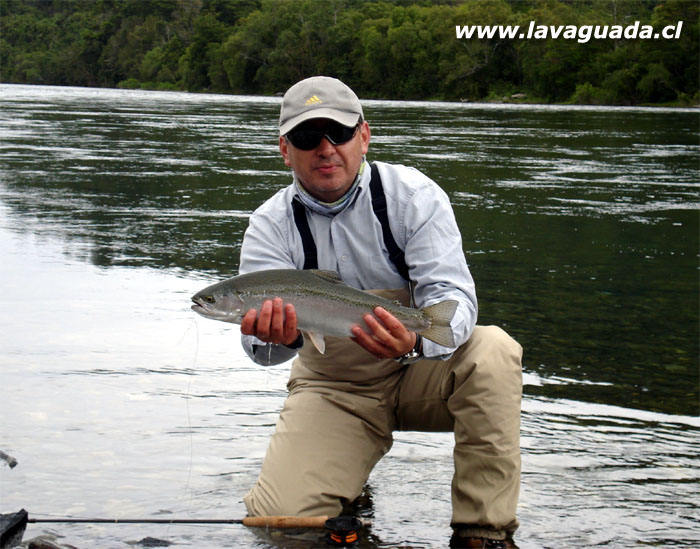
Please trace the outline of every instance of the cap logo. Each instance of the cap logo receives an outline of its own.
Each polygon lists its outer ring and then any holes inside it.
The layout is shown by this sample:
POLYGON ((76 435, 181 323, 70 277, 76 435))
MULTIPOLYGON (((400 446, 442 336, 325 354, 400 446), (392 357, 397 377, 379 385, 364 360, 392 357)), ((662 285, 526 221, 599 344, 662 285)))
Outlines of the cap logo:
POLYGON ((317 104, 322 104, 322 100, 316 95, 312 95, 305 103, 306 106, 317 104))

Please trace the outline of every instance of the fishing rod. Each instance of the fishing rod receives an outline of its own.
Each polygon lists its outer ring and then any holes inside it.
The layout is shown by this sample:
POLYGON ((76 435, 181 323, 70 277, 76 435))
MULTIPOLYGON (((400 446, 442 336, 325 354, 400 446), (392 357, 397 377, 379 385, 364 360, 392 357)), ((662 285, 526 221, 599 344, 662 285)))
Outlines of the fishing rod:
POLYGON ((171 518, 149 519, 127 518, 74 518, 70 517, 38 518, 30 517, 25 509, 21 509, 18 513, 0 515, 0 547, 10 546, 9 539, 15 544, 20 543, 27 523, 108 524, 165 524, 169 525, 180 524, 201 525, 224 524, 240 524, 250 527, 281 528, 323 528, 327 530, 326 538, 330 545, 338 547, 353 546, 359 539, 359 532, 361 528, 370 526, 372 521, 351 516, 339 516, 335 517, 321 516, 306 517, 294 516, 269 516, 247 517, 240 519, 183 519, 171 518))
MULTIPOLYGON (((28 518, 28 523, 61 523, 128 524, 240 524, 251 527, 290 528, 325 528, 328 516, 301 517, 297 516, 261 516, 257 517, 245 517, 241 519, 185 519, 167 518, 159 519, 107 518, 28 518)), ((363 522, 363 526, 369 523, 363 522)))

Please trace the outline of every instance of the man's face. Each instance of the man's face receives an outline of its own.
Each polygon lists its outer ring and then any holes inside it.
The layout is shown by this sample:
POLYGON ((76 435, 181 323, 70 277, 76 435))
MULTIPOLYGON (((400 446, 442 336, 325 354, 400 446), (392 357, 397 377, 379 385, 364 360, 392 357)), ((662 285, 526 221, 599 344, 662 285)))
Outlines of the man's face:
MULTIPOLYGON (((340 145, 334 145, 324 137, 316 148, 309 150, 303 150, 296 147, 284 136, 280 137, 279 144, 281 153, 287 166, 292 168, 307 192, 316 198, 324 202, 334 202, 344 195, 352 184, 359 170, 363 156, 368 150, 370 138, 370 130, 367 122, 362 122, 354 136, 349 141, 340 145)), ((321 131, 329 123, 336 123, 325 119, 315 119, 303 123, 321 131)))

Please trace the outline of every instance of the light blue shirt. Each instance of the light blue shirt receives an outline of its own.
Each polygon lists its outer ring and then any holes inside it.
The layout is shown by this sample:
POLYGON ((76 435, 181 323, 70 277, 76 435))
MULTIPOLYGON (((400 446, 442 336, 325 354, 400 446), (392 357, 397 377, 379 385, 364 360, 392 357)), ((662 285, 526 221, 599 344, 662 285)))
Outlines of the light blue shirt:
MULTIPOLYGON (((390 228, 398 245, 404 252, 414 290, 415 305, 422 308, 448 299, 457 300, 459 304, 451 324, 456 344, 460 346, 469 339, 476 323, 478 309, 474 283, 464 256, 461 237, 448 196, 436 183, 414 168, 376 162, 386 197, 390 228)), ((307 219, 317 248, 318 269, 337 271, 344 283, 359 289, 394 289, 406 286, 406 281, 395 268, 384 245, 381 225, 372 208, 369 185, 371 174, 366 162, 361 169, 358 192, 347 207, 334 215, 326 215, 307 209, 307 219)), ((291 203, 298 190, 293 183, 274 195, 253 213, 243 239, 239 274, 262 270, 283 268, 303 269, 305 260, 301 236, 296 227, 291 203)), ((293 357, 297 352, 282 345, 265 344, 253 336, 242 335, 243 348, 256 363, 267 365, 278 364, 293 357)), ((423 352, 426 357, 446 359, 455 351, 423 339, 423 352)))

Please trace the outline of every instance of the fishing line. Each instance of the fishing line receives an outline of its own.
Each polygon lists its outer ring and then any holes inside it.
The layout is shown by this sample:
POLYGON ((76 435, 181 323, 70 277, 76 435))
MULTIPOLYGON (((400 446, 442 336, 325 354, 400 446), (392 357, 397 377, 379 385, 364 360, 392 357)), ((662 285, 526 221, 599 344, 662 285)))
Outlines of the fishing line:
POLYGON ((192 378, 196 369, 199 347, 199 334, 197 316, 193 315, 191 323, 185 330, 182 335, 178 344, 182 343, 194 325, 195 341, 195 350, 189 374, 187 372, 188 378, 185 394, 187 421, 190 444, 190 457, 187 478, 185 484, 185 490, 189 492, 189 500, 186 505, 189 508, 191 508, 193 495, 190 485, 193 465, 193 433, 190 408, 189 404, 192 378))
POLYGON ((187 480, 186 478, 185 489, 189 491, 189 501, 187 504, 188 509, 192 505, 193 493, 190 484, 192 472, 193 460, 193 433, 189 403, 190 399, 190 393, 192 378, 194 374, 198 356, 199 344, 199 333, 196 315, 192 318, 192 323, 187 331, 189 331, 193 323, 195 330, 195 351, 188 379, 185 396, 189 435, 190 441, 190 459, 187 480))

